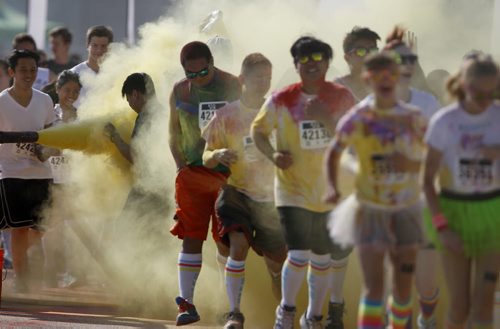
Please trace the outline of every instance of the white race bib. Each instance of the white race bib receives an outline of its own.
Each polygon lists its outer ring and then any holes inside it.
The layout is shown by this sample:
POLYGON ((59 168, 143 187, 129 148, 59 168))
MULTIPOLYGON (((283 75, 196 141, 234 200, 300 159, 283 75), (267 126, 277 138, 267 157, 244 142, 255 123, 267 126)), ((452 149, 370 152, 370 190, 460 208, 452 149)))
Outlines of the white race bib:
POLYGON ((58 184, 67 182, 68 181, 69 173, 69 165, 68 160, 66 157, 62 156, 50 156, 49 161, 53 177, 53 181, 58 184))
POLYGON ((258 153, 256 152, 259 152, 255 146, 255 144, 251 136, 244 136, 243 139, 244 153, 244 157, 245 161, 250 162, 254 162, 258 160, 258 153))
POLYGON ((199 109, 198 113, 199 117, 199 125, 200 129, 204 128, 212 118, 214 116, 215 112, 215 111, 224 106, 228 103, 224 101, 217 101, 215 102, 203 102, 199 103, 199 109))
POLYGON ((15 144, 14 145, 13 152, 15 157, 20 158, 36 158, 35 149, 35 144, 33 143, 17 143, 15 144))
POLYGON ((458 169, 456 172, 458 176, 456 180, 459 185, 459 187, 467 189, 468 188, 487 188, 491 186, 495 181, 496 175, 494 168, 494 160, 486 159, 461 158, 458 162, 458 169))
POLYGON ((390 156, 386 154, 374 154, 371 156, 372 166, 372 171, 371 176, 374 182, 385 184, 399 184, 404 182, 408 179, 408 175, 402 172, 397 172, 393 160, 391 160, 390 156))
POLYGON ((327 147, 331 139, 330 135, 327 129, 320 122, 312 120, 299 121, 300 135, 300 141, 302 149, 318 149, 327 147))

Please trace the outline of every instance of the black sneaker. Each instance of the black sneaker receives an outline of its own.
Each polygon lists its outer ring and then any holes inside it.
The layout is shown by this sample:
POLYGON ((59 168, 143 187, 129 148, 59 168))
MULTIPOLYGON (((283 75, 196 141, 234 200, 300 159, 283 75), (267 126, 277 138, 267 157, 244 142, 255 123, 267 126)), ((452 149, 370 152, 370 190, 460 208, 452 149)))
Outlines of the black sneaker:
POLYGON ((344 329, 343 320, 343 316, 345 312, 344 307, 344 303, 335 303, 329 302, 328 312, 328 316, 325 325, 325 329, 344 329))
POLYGON ((226 322, 223 328, 226 329, 243 329, 243 325, 245 320, 244 316, 241 312, 237 311, 232 311, 227 314, 226 318, 226 322))

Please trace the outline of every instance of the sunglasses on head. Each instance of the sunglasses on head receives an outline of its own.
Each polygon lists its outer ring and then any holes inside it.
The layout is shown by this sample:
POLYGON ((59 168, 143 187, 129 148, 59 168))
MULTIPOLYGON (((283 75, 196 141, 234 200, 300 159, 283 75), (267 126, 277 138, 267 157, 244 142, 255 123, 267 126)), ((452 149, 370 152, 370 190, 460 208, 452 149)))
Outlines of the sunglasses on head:
POLYGON ((194 79, 198 77, 204 77, 208 75, 209 73, 209 69, 208 67, 196 72, 185 71, 185 75, 187 79, 194 79))
POLYGON ((364 57, 370 53, 377 52, 378 52, 379 49, 376 47, 371 48, 361 47, 357 47, 347 52, 350 54, 355 54, 359 57, 364 57))
POLYGON ((314 62, 319 62, 323 60, 324 58, 324 54, 320 52, 316 52, 318 53, 313 53, 311 54, 298 57, 297 61, 301 64, 305 64, 312 60, 314 62))
POLYGON ((411 54, 409 55, 400 55, 396 56, 396 60, 397 64, 402 65, 410 64, 411 65, 416 64, 414 63, 418 60, 418 56, 416 55, 411 54))

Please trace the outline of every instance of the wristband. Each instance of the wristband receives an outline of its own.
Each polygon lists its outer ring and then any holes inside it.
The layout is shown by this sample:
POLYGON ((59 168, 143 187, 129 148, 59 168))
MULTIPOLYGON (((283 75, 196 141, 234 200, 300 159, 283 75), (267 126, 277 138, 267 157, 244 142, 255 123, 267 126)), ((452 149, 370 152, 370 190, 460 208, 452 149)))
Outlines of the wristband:
POLYGON ((433 216, 432 219, 433 226, 435 227, 438 232, 440 232, 448 228, 448 221, 445 216, 441 213, 440 213, 433 216))

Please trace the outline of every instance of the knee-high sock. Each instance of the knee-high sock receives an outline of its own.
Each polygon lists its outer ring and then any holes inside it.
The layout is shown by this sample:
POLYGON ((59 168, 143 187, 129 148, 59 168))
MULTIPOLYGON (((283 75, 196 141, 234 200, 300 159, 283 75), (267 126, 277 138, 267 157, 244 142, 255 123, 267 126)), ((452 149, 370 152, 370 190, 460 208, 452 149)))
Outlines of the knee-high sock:
POLYGON ((309 298, 308 306, 306 314, 308 318, 312 318, 315 316, 320 316, 322 313, 322 308, 328 291, 328 287, 330 283, 331 275, 330 276, 331 261, 330 254, 322 255, 311 253, 311 256, 309 264, 308 280, 309 298))
POLYGON ((310 254, 310 250, 290 250, 283 266, 282 275, 282 299, 281 304, 288 306, 296 306, 296 297, 301 286, 306 272, 307 266, 309 264, 310 254))
POLYGON ((220 280, 219 283, 221 288, 224 284, 225 274, 225 269, 228 258, 229 257, 224 256, 218 252, 220 251, 218 250, 216 250, 216 262, 218 267, 218 271, 220 280))
POLYGON ((201 270, 202 260, 202 254, 193 254, 179 253, 178 263, 179 283, 180 296, 187 300, 191 303, 193 303, 194 291, 195 285, 198 277, 201 270))
POLYGON ((335 303, 342 303, 344 299, 343 298, 343 287, 348 261, 348 257, 338 260, 331 260, 331 268, 332 270, 330 276, 331 280, 330 284, 331 290, 330 298, 330 302, 335 303))
POLYGON ((382 300, 370 300, 365 297, 360 300, 358 312, 358 329, 382 329, 384 326, 384 319, 383 315, 384 313, 384 309, 382 300))
POLYGON ((225 276, 226 288, 230 307, 230 311, 239 310, 240 306, 241 297, 244 284, 245 276, 245 261, 237 261, 229 257, 225 269, 225 276))
POLYGON ((435 294, 429 298, 425 298, 419 295, 420 313, 424 320, 428 320, 434 317, 434 312, 438 302, 439 298, 439 289, 436 289, 435 294))
POLYGON ((389 303, 390 303, 389 318, 392 329, 404 329, 407 324, 412 312, 412 304, 411 300, 401 303, 395 300, 391 295, 389 303))

